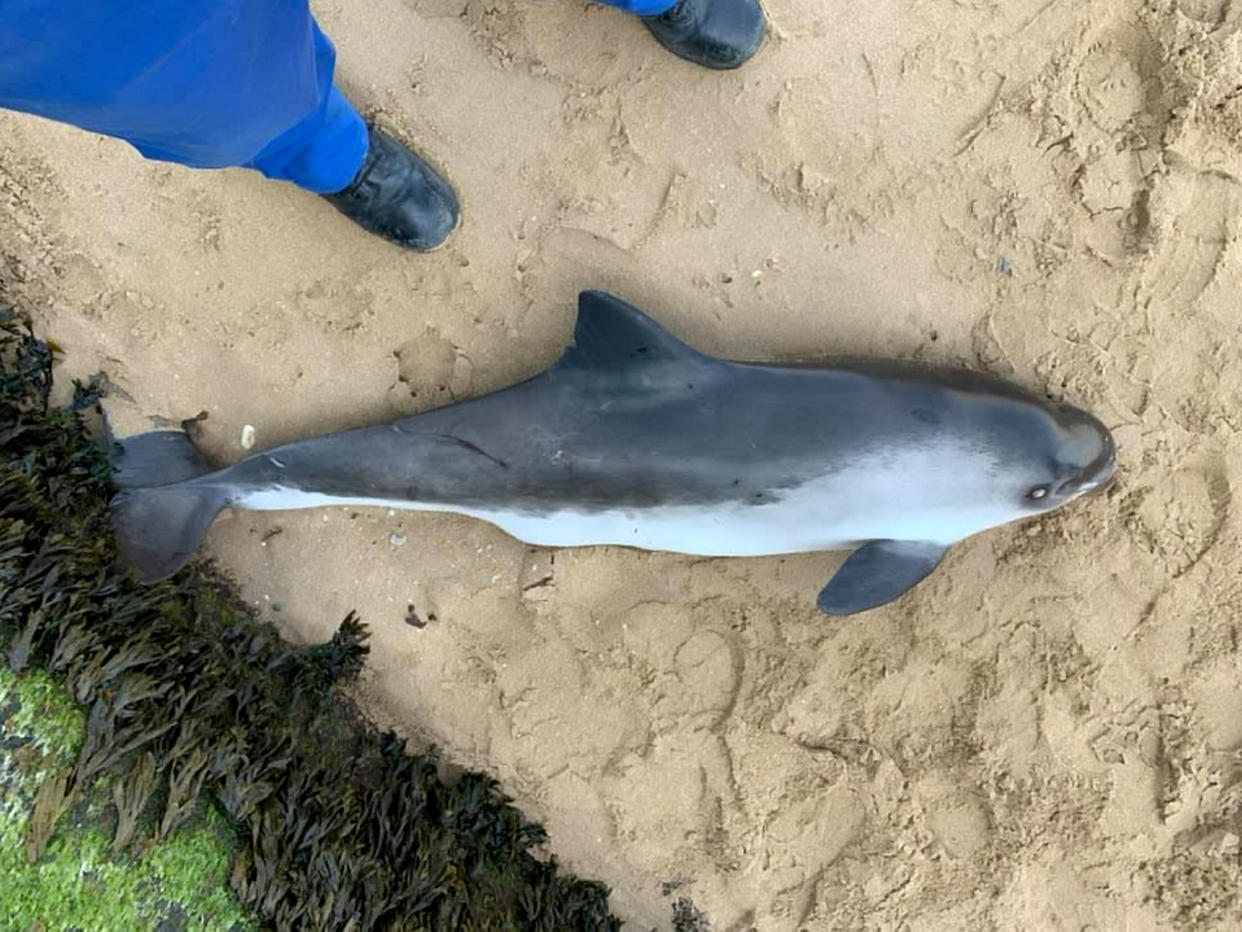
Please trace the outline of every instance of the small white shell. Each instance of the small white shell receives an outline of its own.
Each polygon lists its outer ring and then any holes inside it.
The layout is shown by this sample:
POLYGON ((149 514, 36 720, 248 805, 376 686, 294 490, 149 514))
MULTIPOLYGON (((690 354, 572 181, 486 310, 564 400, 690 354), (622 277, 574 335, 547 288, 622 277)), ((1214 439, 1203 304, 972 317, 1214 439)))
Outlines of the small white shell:
POLYGON ((249 450, 254 447, 256 438, 256 432, 254 426, 247 424, 242 427, 240 442, 242 449, 249 450))

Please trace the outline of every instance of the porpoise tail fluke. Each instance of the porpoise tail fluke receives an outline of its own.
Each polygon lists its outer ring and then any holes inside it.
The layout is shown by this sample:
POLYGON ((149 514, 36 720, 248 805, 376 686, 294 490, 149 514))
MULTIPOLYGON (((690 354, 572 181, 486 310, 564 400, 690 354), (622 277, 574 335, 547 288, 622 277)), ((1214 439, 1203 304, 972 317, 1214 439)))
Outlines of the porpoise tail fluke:
POLYGON ((145 582, 155 582, 168 578, 187 563, 201 542, 218 513, 228 504, 228 495, 222 488, 188 483, 169 487, 129 490, 116 494, 110 506, 119 549, 123 558, 139 569, 145 582))
POLYGON ((110 458, 117 493, 109 505, 120 553, 125 560, 138 568, 147 583, 166 579, 186 564, 197 548, 217 515, 228 503, 229 497, 226 487, 197 481, 211 471, 185 432, 159 431, 128 438, 123 443, 110 439, 110 458))

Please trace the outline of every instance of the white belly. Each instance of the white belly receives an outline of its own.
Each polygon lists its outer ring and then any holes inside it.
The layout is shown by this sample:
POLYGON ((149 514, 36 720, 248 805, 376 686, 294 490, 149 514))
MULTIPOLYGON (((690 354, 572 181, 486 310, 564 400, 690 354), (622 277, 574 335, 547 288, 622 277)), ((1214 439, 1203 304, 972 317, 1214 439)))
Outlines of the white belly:
POLYGON ((669 506, 585 512, 565 510, 537 514, 499 509, 473 508, 395 500, 337 497, 280 488, 251 493, 234 504, 251 511, 286 510, 320 507, 377 507, 415 511, 452 512, 487 521, 519 540, 538 546, 557 547, 615 545, 709 556, 747 556, 834 549, 852 546, 857 539, 845 539, 795 520, 789 508, 776 504, 743 508, 732 506, 669 506))
POLYGON ((1015 507, 976 501, 949 500, 893 463, 886 468, 861 467, 779 493, 779 500, 759 505, 740 503, 630 507, 588 512, 567 507, 542 513, 369 498, 338 497, 281 488, 254 491, 234 503, 249 510, 285 510, 326 506, 373 507, 458 513, 487 521, 526 543, 552 547, 615 545, 709 556, 752 556, 852 548, 862 541, 881 539, 932 541, 946 546, 985 528, 1005 523, 1021 516, 1015 507))

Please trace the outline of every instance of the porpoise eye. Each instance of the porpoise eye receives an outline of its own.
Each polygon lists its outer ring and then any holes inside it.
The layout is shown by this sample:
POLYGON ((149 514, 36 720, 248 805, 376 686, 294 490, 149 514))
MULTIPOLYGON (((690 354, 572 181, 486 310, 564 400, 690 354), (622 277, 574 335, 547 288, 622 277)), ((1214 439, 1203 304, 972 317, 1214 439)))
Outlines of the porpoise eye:
POLYGON ((1045 498, 1049 491, 1049 487, 1046 485, 1040 485, 1030 490, 1027 495, 1027 498, 1031 500, 1039 500, 1045 498))

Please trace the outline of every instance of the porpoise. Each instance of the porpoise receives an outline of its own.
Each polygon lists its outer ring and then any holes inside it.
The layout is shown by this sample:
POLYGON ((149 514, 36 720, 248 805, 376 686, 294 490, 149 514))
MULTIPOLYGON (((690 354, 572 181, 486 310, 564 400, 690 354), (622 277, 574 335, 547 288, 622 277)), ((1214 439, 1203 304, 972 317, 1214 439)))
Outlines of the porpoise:
POLYGON ((896 599, 931 573, 954 542, 986 529, 1051 511, 1103 484, 1115 470, 1115 446, 1108 428, 1085 411, 1037 397, 982 373, 883 362, 805 365, 742 363, 707 356, 681 342, 632 305, 601 291, 581 293, 573 343, 552 368, 507 389, 403 419, 280 446, 213 472, 183 431, 157 431, 111 443, 116 488, 110 509, 120 550, 148 582, 166 578, 188 562, 221 509, 280 510, 328 506, 363 506, 455 512, 490 522, 524 542, 547 547, 613 545, 718 557, 737 557, 848 549, 854 550, 819 594, 818 607, 832 616, 865 611, 896 599))

